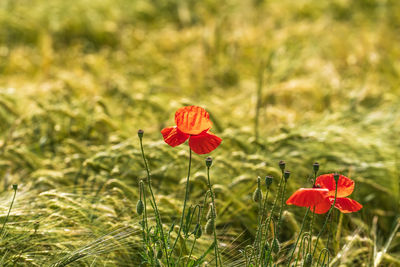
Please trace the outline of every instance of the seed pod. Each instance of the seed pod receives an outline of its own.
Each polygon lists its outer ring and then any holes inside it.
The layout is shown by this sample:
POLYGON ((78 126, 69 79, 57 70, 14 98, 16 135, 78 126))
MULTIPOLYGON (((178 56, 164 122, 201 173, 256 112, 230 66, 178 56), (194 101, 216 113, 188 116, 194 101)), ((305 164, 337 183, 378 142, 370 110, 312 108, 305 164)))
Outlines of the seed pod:
POLYGON ((253 194, 253 201, 258 202, 260 202, 262 199, 262 193, 260 189, 261 188, 256 188, 256 189, 253 194))
POLYGON ((209 169, 210 168, 212 164, 212 158, 210 157, 208 157, 205 159, 206 165, 209 169))
POLYGON ((214 219, 209 219, 206 224, 205 226, 205 230, 206 234, 211 235, 213 233, 214 229, 214 223, 215 225, 214 219))
POLYGON ((202 228, 200 224, 196 224, 194 232, 193 232, 195 237, 198 239, 199 238, 202 236, 202 228))
POLYGON ((336 183, 337 184, 339 180, 340 175, 338 173, 334 173, 333 177, 334 175, 334 179, 336 183))
POLYGON ((304 265, 302 266, 307 267, 311 267, 312 265, 312 255, 309 253, 308 253, 304 261, 304 265))
POLYGON ((284 171, 284 177, 286 181, 289 179, 290 175, 290 171, 284 171))
POLYGON ((266 176, 265 179, 265 181, 267 189, 270 187, 273 181, 273 177, 271 176, 266 176))
POLYGON ((156 255, 157 259, 161 259, 163 255, 163 252, 161 248, 159 248, 156 255))
POLYGON ((144 205, 141 199, 139 199, 136 206, 136 210, 139 215, 141 215, 143 213, 144 209, 144 205))
POLYGON ((320 163, 316 162, 313 164, 313 169, 316 174, 319 170, 320 165, 318 164, 320 163))
POLYGON ((279 163, 279 166, 282 171, 286 170, 285 169, 285 166, 286 164, 282 159, 279 163))
POLYGON ((138 132, 138 137, 141 139, 143 137, 144 131, 141 129, 139 129, 138 132))
POLYGON ((280 244, 279 242, 275 237, 272 244, 272 251, 276 254, 278 254, 280 250, 280 244))

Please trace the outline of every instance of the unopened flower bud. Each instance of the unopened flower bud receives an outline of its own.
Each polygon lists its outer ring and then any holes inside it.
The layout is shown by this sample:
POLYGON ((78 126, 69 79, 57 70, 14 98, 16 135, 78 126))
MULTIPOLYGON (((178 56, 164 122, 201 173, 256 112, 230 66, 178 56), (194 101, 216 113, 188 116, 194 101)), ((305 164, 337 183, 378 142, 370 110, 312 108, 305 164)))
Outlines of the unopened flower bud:
POLYGON ((197 239, 201 237, 202 235, 202 228, 200 224, 196 224, 195 228, 193 233, 194 235, 197 239))
POLYGON ((143 137, 144 131, 141 129, 139 129, 138 132, 138 137, 141 139, 143 137))
POLYGON ((144 205, 141 199, 139 199, 136 206, 136 210, 139 216, 140 215, 143 213, 144 209, 144 205))
POLYGON ((307 267, 311 267, 312 265, 312 255, 309 253, 308 253, 304 261, 304 265, 302 266, 307 267))
POLYGON ((205 159, 206 165, 209 169, 210 168, 212 164, 212 158, 210 157, 208 157, 205 159))
POLYGON ((284 171, 284 177, 286 181, 289 179, 290 175, 290 171, 284 171))
POLYGON ((157 259, 161 259, 163 255, 163 252, 161 248, 159 248, 156 255, 157 259))
POLYGON ((272 243, 272 251, 276 254, 278 254, 280 250, 280 244, 277 238, 274 238, 273 242, 272 243))
POLYGON ((260 188, 257 187, 253 194, 253 201, 258 202, 260 202, 262 199, 262 190, 261 192, 260 188))
POLYGON ((264 246, 264 250, 267 251, 270 249, 269 244, 267 241, 266 244, 264 246))
POLYGON ((316 174, 319 170, 320 165, 318 164, 320 163, 316 162, 313 164, 313 169, 316 174))
POLYGON ((210 235, 212 234, 214 230, 214 226, 215 222, 213 218, 212 218, 208 220, 205 226, 205 230, 206 234, 210 235))
POLYGON ((271 176, 266 176, 265 179, 266 186, 268 189, 271 185, 273 181, 273 177, 271 176))
POLYGON ((214 209, 213 210, 213 206, 211 202, 209 208, 209 209, 207 213, 206 218, 208 220, 216 217, 216 213, 214 209))
POLYGON ((12 186, 13 190, 17 191, 16 190, 18 189, 18 185, 17 184, 13 184, 12 186))
POLYGON ((280 162, 279 160, 279 166, 282 171, 284 171, 286 164, 282 159, 280 162))

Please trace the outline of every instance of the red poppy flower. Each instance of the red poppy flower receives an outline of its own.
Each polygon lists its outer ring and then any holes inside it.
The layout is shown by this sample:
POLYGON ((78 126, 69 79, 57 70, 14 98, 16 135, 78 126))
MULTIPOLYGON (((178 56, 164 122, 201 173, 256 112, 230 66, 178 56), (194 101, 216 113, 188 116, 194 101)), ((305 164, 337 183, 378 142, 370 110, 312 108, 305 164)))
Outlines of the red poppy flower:
POLYGON ((190 148, 197 154, 205 154, 209 153, 218 147, 223 140, 209 131, 212 125, 212 123, 209 118, 209 113, 203 108, 196 106, 186 106, 177 110, 175 114, 175 121, 177 126, 164 128, 161 132, 166 143, 173 147, 177 146, 183 143, 188 139, 190 148))
MULTIPOLYGON (((308 207, 317 214, 322 214, 327 212, 330 208, 334 201, 336 184, 334 178, 334 174, 325 174, 318 177, 315 182, 316 188, 302 188, 296 191, 286 202, 286 204, 308 207)), ((340 174, 338 182, 337 196, 335 204, 335 208, 339 209, 341 212, 346 213, 356 212, 362 208, 361 204, 354 200, 347 198, 354 190, 354 181, 340 174)))

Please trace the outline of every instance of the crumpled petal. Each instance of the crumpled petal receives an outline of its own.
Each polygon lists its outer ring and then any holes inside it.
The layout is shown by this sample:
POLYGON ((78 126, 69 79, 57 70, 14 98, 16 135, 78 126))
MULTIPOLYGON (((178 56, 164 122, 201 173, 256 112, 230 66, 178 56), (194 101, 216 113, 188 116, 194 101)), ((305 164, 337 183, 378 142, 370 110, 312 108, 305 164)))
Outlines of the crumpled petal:
POLYGON ((222 140, 222 139, 215 135, 210 132, 204 132, 198 135, 194 135, 190 136, 189 143, 190 148, 196 153, 199 154, 205 154, 209 153, 215 149, 219 146, 222 140))
POLYGON ((205 131, 211 129, 212 123, 209 118, 209 113, 204 109, 200 107, 196 106, 187 106, 181 108, 176 111, 175 116, 175 121, 178 129, 184 133, 192 135, 197 135, 205 131))
MULTIPOLYGON (((354 200, 349 198, 337 198, 336 200, 335 207, 341 211, 343 213, 348 213, 355 212, 359 210, 363 207, 361 204, 354 200)), ((331 198, 331 201, 333 205, 334 198, 331 198)))
MULTIPOLYGON (((338 182, 337 198, 341 198, 349 196, 353 191, 354 189, 354 181, 347 177, 340 174, 338 182)), ((320 186, 322 188, 327 188, 329 191, 328 195, 331 196, 335 196, 335 185, 334 174, 325 174, 318 177, 317 178, 315 184, 320 186)))
POLYGON ((325 201, 326 202, 328 190, 327 189, 317 188, 300 188, 300 189, 293 193, 286 202, 286 204, 291 205, 293 205, 305 207, 310 207, 312 211, 314 205, 317 209, 317 207, 320 203, 325 201))
POLYGON ((165 142, 169 145, 173 147, 177 146, 185 142, 189 137, 190 136, 182 132, 176 127, 166 127, 168 128, 164 128, 161 132, 163 136, 165 142))
POLYGON ((312 211, 317 214, 323 214, 327 212, 328 212, 332 205, 332 203, 328 200, 330 199, 326 197, 326 198, 317 205, 316 204, 315 209, 311 208, 311 212, 312 211))

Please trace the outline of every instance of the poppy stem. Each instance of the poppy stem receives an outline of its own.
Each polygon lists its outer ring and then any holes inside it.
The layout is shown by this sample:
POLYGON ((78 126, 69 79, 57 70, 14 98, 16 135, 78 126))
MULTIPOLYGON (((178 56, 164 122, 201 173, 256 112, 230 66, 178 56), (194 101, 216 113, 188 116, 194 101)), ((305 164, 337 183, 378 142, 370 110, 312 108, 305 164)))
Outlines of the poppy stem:
MULTIPOLYGON (((268 186, 266 193, 265 192, 264 202, 261 209, 260 208, 261 214, 259 217, 259 221, 257 230, 256 234, 256 238, 253 245, 253 249, 254 247, 256 248, 255 252, 259 252, 256 254, 258 254, 258 258, 256 258, 256 266, 258 266, 258 262, 260 259, 260 263, 263 255, 262 252, 263 252, 263 248, 261 248, 261 244, 263 243, 263 237, 262 235, 264 231, 264 226, 262 223, 264 219, 266 210, 269 192, 269 188, 268 186)), ((255 254, 254 252, 252 255, 252 257, 254 253, 255 254)))
POLYGON ((4 229, 9 217, 13 204, 15 200, 17 190, 18 186, 17 185, 13 185, 14 194, 11 202, 10 207, 4 222, 0 231, 0 239, 2 234, 4 230, 4 229))
POLYGON ((283 170, 282 169, 282 174, 279 185, 278 184, 277 194, 275 197, 271 210, 270 214, 267 219, 266 222, 266 226, 265 224, 266 229, 264 242, 262 247, 264 247, 266 243, 268 238, 269 226, 270 223, 274 213, 275 209, 280 193, 284 176, 283 170))
POLYGON ((185 196, 183 204, 183 208, 181 217, 180 222, 180 224, 177 236, 172 247, 169 255, 171 256, 175 247, 180 236, 181 230, 183 226, 183 222, 186 208, 187 198, 188 200, 189 186, 190 174, 191 170, 192 152, 191 148, 189 146, 189 156, 188 173, 186 183, 185 192, 185 196))
POLYGON ((293 248, 290 256, 289 259, 287 266, 290 267, 290 264, 294 255, 297 245, 301 237, 307 217, 310 210, 310 208, 308 208, 303 218, 303 220, 301 226, 300 231, 297 238, 293 248))
POLYGON ((330 216, 335 205, 337 197, 337 190, 338 180, 335 179, 335 196, 333 204, 331 206, 327 215, 324 223, 321 229, 321 230, 318 235, 316 241, 312 255, 312 257, 313 259, 317 248, 319 239, 325 229, 330 216))
POLYGON ((207 173, 208 185, 210 193, 212 204, 212 209, 214 220, 215 220, 213 225, 214 243, 215 244, 214 246, 216 261, 216 267, 218 267, 218 263, 222 266, 221 258, 219 253, 218 242, 216 232, 216 211, 215 198, 213 190, 211 185, 210 176, 210 166, 207 165, 207 173))
POLYGON ((163 243, 163 247, 165 251, 167 266, 171 266, 169 264, 169 257, 164 235, 162 223, 161 219, 154 195, 151 184, 151 177, 147 161, 145 157, 144 149, 143 147, 142 136, 139 135, 140 144, 142 156, 144 162, 147 175, 147 182, 150 193, 152 198, 153 206, 155 214, 157 224, 160 231, 162 243, 163 243))

